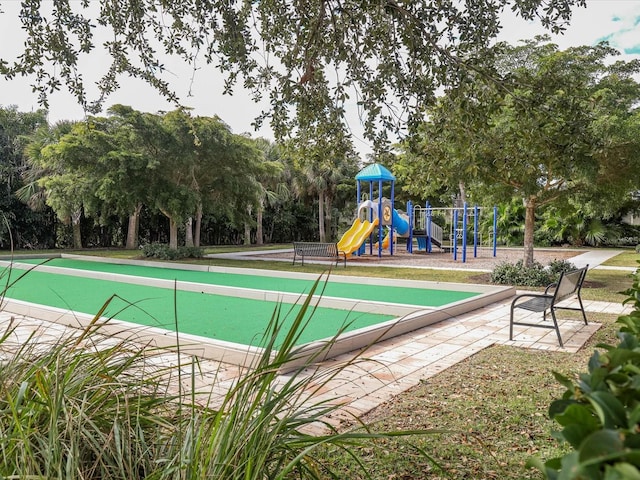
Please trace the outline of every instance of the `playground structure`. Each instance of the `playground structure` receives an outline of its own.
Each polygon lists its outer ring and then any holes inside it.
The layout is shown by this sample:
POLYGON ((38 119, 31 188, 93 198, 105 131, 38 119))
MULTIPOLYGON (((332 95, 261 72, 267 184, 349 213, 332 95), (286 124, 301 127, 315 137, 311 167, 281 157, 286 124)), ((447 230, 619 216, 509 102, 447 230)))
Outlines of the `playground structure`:
POLYGON ((417 242, 418 251, 422 250, 431 254, 434 246, 446 251, 451 251, 454 261, 458 261, 458 249, 462 262, 466 262, 469 242, 473 244, 473 256, 477 258, 480 247, 490 248, 494 257, 496 256, 496 240, 497 214, 495 206, 493 210, 493 227, 489 235, 488 242, 484 242, 479 230, 479 217, 485 209, 476 206, 469 208, 466 203, 461 208, 435 208, 426 203, 425 207, 414 206, 411 201, 407 202, 407 213, 397 211, 394 204, 395 176, 387 169, 378 163, 366 167, 356 175, 357 197, 357 213, 353 223, 337 244, 338 250, 348 255, 355 254, 361 255, 366 253, 368 244, 370 255, 376 250, 380 258, 384 249, 393 255, 399 237, 406 238, 408 253, 414 253, 414 238, 417 242), (445 229, 433 220, 438 217, 445 218, 445 225, 449 226, 448 243, 445 243, 445 229), (390 182, 390 199, 383 196, 383 182, 390 182), (368 182, 368 192, 361 189, 361 182, 368 182))
POLYGON ((404 218, 394 209, 394 199, 395 177, 388 169, 378 164, 373 164, 366 167, 356 175, 357 195, 357 203, 358 207, 356 217, 351 227, 343 236, 338 243, 338 249, 348 254, 352 254, 356 252, 360 255, 365 253, 367 240, 369 240, 369 253, 373 255, 374 243, 374 237, 383 241, 376 241, 375 247, 378 251, 378 256, 381 256, 385 243, 391 255, 393 255, 395 241, 390 241, 395 232, 404 234, 408 231, 410 223, 408 217, 404 218), (383 182, 391 182, 391 191, 389 200, 383 197, 383 182), (361 188, 361 182, 369 182, 368 197, 364 199, 361 188), (373 201, 375 186, 376 184, 379 202, 373 201), (390 238, 386 238, 385 227, 387 226, 390 238))
POLYGON ((478 257, 480 249, 490 250, 493 257, 497 256, 497 206, 491 210, 492 216, 492 226, 486 241, 480 231, 480 217, 488 210, 478 206, 469 207, 465 202, 462 207, 444 208, 431 207, 427 201, 425 207, 408 205, 412 220, 407 250, 413 254, 413 237, 417 240, 418 250, 423 250, 427 253, 431 253, 434 246, 446 251, 450 250, 454 260, 458 260, 458 249, 460 249, 461 262, 466 262, 468 248, 470 241, 473 248, 473 257, 478 257), (433 220, 440 216, 448 227, 448 242, 445 238, 445 229, 433 220))

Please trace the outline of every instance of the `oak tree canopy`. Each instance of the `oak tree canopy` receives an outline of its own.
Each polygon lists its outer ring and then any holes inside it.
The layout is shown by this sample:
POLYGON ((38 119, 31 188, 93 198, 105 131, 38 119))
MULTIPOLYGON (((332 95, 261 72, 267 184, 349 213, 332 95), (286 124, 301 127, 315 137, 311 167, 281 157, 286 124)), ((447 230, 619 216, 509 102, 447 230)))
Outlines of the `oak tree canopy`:
POLYGON ((194 65, 194 71, 205 62, 215 65, 223 73, 228 94, 239 84, 247 88, 255 99, 269 98, 269 108, 255 120, 259 124, 268 118, 278 138, 313 123, 314 110, 332 111, 342 116, 347 105, 358 105, 368 139, 384 139, 385 131, 420 122, 424 106, 431 104, 439 86, 459 83, 461 71, 483 69, 473 60, 474 53, 487 47, 500 31, 503 12, 509 9, 525 20, 539 19, 544 27, 554 32, 561 31, 570 19, 572 6, 585 6, 585 0, 151 0, 51 0, 23 0, 18 20, 27 38, 17 57, 8 59, 0 49, 0 74, 8 79, 26 76, 46 108, 49 93, 66 87, 89 114, 100 112, 105 100, 127 76, 143 79, 174 103, 180 102, 168 83, 163 64, 166 55, 177 55, 194 65), (97 98, 89 98, 81 65, 98 48, 106 48, 111 59, 97 84, 99 91, 97 98), (106 34, 108 39, 102 46, 96 42, 106 34))

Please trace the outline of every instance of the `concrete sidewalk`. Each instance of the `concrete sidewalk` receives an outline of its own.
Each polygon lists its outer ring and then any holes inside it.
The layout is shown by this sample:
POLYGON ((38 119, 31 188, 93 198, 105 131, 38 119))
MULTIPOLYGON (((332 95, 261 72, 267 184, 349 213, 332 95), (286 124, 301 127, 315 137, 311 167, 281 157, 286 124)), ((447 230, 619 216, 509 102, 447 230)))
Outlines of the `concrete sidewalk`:
MULTIPOLYGON (((603 250, 600 249, 596 250, 591 250, 576 256, 569 259, 576 267, 581 268, 589 264, 589 269, 605 269, 634 272, 638 267, 628 267, 610 266, 602 265, 603 263, 619 254, 625 252, 622 250, 603 250)), ((637 256, 640 260, 640 255, 637 256)))

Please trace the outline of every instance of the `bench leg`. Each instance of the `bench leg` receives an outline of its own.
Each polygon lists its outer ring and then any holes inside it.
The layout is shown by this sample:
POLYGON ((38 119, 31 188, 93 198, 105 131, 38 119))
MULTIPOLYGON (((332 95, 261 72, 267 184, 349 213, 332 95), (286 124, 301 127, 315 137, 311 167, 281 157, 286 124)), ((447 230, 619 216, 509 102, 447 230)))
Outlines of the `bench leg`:
POLYGON ((577 296, 577 297, 580 307, 581 312, 583 317, 584 323, 586 325, 588 325, 588 323, 585 311, 580 295, 577 296))
MULTIPOLYGON (((554 308, 550 309, 553 323, 554 327, 553 328, 556 332, 560 347, 563 347, 563 343, 557 320, 554 308)), ((514 313, 514 309, 512 306, 510 313, 510 321, 509 336, 509 340, 513 340, 514 313)), ((539 325, 532 324, 520 323, 522 325, 537 326, 539 325)), ((544 320, 546 320, 546 315, 543 315, 544 320)), ((550 327, 544 327, 547 328, 552 328, 550 327)), ((546 314, 546 310, 544 313, 546 314)))
POLYGON ((557 321, 556 314, 555 316, 555 311, 552 307, 551 312, 551 313, 554 325, 558 339, 560 347, 563 347, 563 342, 561 336, 561 335, 557 321))
POLYGON ((513 330, 514 310, 513 306, 512 306, 510 314, 510 323, 509 340, 513 340, 513 330))

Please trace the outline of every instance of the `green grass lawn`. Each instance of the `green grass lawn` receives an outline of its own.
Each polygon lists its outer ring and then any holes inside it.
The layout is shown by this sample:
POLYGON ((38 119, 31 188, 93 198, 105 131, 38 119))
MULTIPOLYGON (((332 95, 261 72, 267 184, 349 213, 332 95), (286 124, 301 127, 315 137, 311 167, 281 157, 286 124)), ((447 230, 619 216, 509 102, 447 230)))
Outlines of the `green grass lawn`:
POLYGON ((640 254, 635 252, 635 250, 628 250, 608 260, 603 263, 604 266, 615 266, 634 267, 638 267, 640 259, 640 254))

